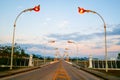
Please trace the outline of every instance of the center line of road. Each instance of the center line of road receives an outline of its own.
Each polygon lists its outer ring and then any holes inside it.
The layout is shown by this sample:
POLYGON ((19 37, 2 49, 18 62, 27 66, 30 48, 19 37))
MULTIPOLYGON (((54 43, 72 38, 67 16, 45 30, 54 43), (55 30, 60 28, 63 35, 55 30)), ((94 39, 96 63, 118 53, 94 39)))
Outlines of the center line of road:
POLYGON ((60 64, 54 75, 52 80, 71 80, 70 77, 64 68, 62 64, 62 62, 60 62, 60 64))

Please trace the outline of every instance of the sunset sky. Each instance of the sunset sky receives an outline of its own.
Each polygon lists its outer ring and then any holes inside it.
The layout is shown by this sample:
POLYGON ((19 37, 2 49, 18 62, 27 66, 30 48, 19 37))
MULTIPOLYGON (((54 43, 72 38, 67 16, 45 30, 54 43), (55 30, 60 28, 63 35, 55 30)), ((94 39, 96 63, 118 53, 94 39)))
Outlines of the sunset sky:
POLYGON ((43 53, 50 56, 54 56, 55 51, 54 48, 58 48, 60 52, 61 55, 63 55, 65 50, 65 48, 69 48, 68 52, 71 57, 75 57, 77 55, 80 57, 89 57, 90 54, 94 57, 100 58, 104 58, 105 53, 104 48, 104 28, 103 23, 101 19, 98 15, 91 13, 78 14, 78 6, 81 7, 98 12, 104 19, 106 23, 107 27, 107 42, 108 54, 108 58, 116 58, 117 55, 120 50, 120 9, 119 11, 120 5, 120 0, 1 0, 0 3, 0 44, 4 45, 9 44, 10 46, 12 42, 12 38, 13 28, 14 22, 18 14, 25 9, 34 7, 35 6, 40 4, 40 11, 38 12, 30 11, 32 12, 26 12, 21 15, 17 21, 16 25, 15 42, 16 43, 26 49, 26 52, 30 54, 38 54, 43 55, 43 53), (70 40, 76 43, 70 44, 66 42, 70 40), (50 43, 48 42, 52 40, 53 40, 57 41, 54 43, 50 43), (76 54, 76 47, 78 47, 78 54, 76 54))

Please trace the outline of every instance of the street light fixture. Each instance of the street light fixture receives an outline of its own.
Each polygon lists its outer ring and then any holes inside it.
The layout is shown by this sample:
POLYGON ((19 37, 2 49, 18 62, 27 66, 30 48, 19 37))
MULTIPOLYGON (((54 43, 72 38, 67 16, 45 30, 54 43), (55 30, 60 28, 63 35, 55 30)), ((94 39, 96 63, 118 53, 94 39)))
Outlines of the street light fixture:
POLYGON ((51 41, 48 42, 50 43, 55 43, 56 41, 55 40, 51 40, 51 41))
POLYGON ((86 10, 83 8, 78 7, 78 11, 81 15, 82 14, 86 12, 89 13, 90 12, 98 15, 102 20, 104 24, 104 33, 105 39, 104 37, 105 41, 105 60, 106 68, 105 66, 106 70, 105 68, 106 72, 108 72, 108 68, 107 57, 107 46, 106 33, 106 24, 102 16, 98 13, 94 11, 90 10, 86 10))
POLYGON ((40 10, 40 5, 36 6, 32 9, 36 12, 39 12, 40 10))
POLYGON ((40 11, 40 5, 36 6, 34 8, 30 8, 26 9, 19 13, 15 20, 14 24, 13 35, 12 41, 12 45, 11 58, 10 69, 12 69, 13 65, 13 60, 14 48, 14 44, 15 32, 16 24, 17 20, 22 13, 30 11, 35 11, 36 12, 40 11))

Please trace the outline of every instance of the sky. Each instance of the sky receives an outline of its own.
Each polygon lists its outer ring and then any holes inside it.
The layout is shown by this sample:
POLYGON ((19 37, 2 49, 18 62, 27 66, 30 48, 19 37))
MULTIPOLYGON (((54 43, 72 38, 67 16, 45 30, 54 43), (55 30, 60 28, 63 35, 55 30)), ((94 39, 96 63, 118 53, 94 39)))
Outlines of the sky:
POLYGON ((107 34, 107 40, 108 58, 116 58, 118 53, 120 52, 120 14, 119 16, 120 11, 119 9, 120 7, 119 2, 120 4, 120 0, 68 0, 11 0, 7 1, 5 0, 1 0, 0 3, 0 44, 4 45, 9 44, 11 45, 12 41, 13 28, 14 22, 18 14, 22 11, 29 8, 32 8, 37 5, 40 5, 40 11, 38 12, 33 11, 29 12, 22 13, 18 19, 16 23, 15 42, 16 43, 21 46, 25 49, 27 53, 32 54, 37 54, 49 56, 53 56, 57 51, 61 55, 63 55, 66 50, 64 49, 66 48, 70 48, 67 51, 70 57, 76 57, 74 56, 85 57, 89 57, 90 54, 94 57, 99 58, 104 58, 105 54, 104 47, 104 25, 101 19, 98 15, 91 13, 78 14, 78 7, 83 7, 84 9, 88 9, 96 12, 100 14, 104 19, 106 24, 107 34), (52 40, 53 40, 57 41, 54 43, 50 43, 48 42, 52 40), (68 40, 75 42, 71 44, 66 42, 68 41, 68 40), (56 51, 55 48, 59 48, 56 51), (78 52, 77 50, 78 47, 78 52))

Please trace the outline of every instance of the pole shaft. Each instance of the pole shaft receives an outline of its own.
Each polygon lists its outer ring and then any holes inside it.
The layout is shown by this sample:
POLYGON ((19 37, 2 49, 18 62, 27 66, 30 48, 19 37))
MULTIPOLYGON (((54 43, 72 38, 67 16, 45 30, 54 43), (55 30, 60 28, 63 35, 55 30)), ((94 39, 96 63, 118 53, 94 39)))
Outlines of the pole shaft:
POLYGON ((106 34, 106 27, 104 27, 104 29, 105 35, 104 33, 105 37, 105 59, 106 65, 105 69, 106 67, 106 72, 108 72, 108 66, 107 55, 108 57, 107 52, 107 47, 106 34))
POLYGON ((45 46, 44 49, 44 65, 46 63, 45 56, 45 46))
POLYGON ((78 63, 78 46, 76 42, 76 46, 77 52, 76 51, 77 58, 77 65, 78 63))
POLYGON ((11 60, 10 69, 12 69, 13 65, 13 60, 14 48, 14 44, 15 32, 15 27, 17 26, 14 25, 13 33, 12 44, 12 49, 11 56, 11 60))

